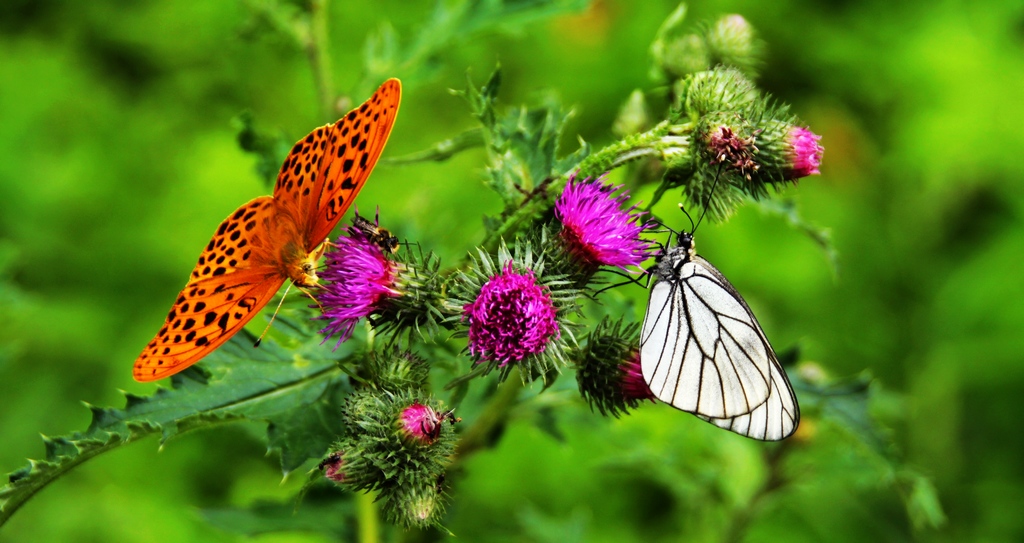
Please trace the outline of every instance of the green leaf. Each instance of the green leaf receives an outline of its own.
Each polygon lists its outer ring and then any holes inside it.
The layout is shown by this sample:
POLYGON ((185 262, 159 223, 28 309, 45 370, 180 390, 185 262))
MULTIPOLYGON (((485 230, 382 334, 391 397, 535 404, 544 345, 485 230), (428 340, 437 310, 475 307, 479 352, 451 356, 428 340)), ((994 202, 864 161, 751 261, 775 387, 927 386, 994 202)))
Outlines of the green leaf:
POLYGON ((237 131, 237 139, 240 147, 245 151, 256 156, 255 169, 260 178, 270 187, 274 185, 280 166, 287 156, 293 142, 280 131, 274 132, 257 128, 252 112, 243 112, 232 121, 237 131))
POLYGON ((350 388, 336 361, 338 354, 323 346, 309 324, 294 321, 280 314, 278 329, 305 330, 304 340, 292 351, 272 341, 264 342, 260 348, 253 348, 254 337, 244 330, 200 363, 172 377, 170 388, 161 388, 148 398, 126 393, 126 407, 119 409, 90 406, 92 421, 86 431, 54 438, 44 437, 46 455, 44 460, 30 460, 29 465, 9 475, 9 483, 0 490, 0 526, 27 499, 68 470, 97 455, 150 435, 160 434, 162 443, 181 432, 236 420, 255 420, 268 422, 270 448, 280 451, 283 471, 287 474, 309 459, 321 456, 340 431, 339 420, 340 401, 350 388))
POLYGON ((881 481, 899 492, 911 522, 917 530, 941 527, 947 522, 936 489, 930 479, 904 463, 889 430, 871 415, 871 407, 877 397, 885 394, 880 385, 872 380, 866 373, 852 379, 826 384, 811 382, 802 377, 801 373, 793 374, 793 383, 801 393, 801 400, 805 406, 818 409, 822 420, 830 422, 861 447, 857 453, 867 470, 876 470, 878 474, 872 481, 881 481))
POLYGON ((793 376, 792 383, 806 393, 800 396, 801 400, 807 399, 808 406, 814 406, 820 410, 822 418, 830 421, 853 436, 857 441, 867 446, 875 453, 881 455, 888 454, 890 443, 889 435, 872 417, 870 411, 870 403, 872 395, 872 379, 870 375, 864 374, 854 378, 835 383, 820 385, 808 383, 798 375, 793 376))
POLYGON ((456 93, 465 97, 483 128, 485 146, 488 152, 487 183, 506 203, 502 218, 485 221, 488 226, 498 225, 496 229, 492 229, 483 246, 492 247, 502 237, 508 237, 552 205, 554 196, 559 193, 568 175, 590 152, 589 145, 582 141, 579 150, 559 158, 559 141, 572 112, 563 110, 557 100, 549 95, 539 107, 520 106, 500 113, 497 106, 497 95, 501 80, 500 65, 480 89, 470 83, 466 91, 456 93))
POLYGON ((339 407, 350 390, 346 381, 338 380, 322 381, 323 386, 310 386, 290 397, 296 402, 294 407, 268 418, 268 449, 280 451, 282 468, 286 473, 300 467, 307 459, 322 457, 330 444, 343 430, 339 413, 339 407))
POLYGON ((947 520, 938 497, 938 492, 933 483, 929 478, 915 471, 908 469, 900 473, 900 477, 909 488, 909 493, 905 493, 904 499, 908 514, 915 529, 920 531, 927 528, 936 529, 943 527, 947 520))
POLYGON ((482 146, 484 143, 483 130, 477 126, 455 136, 436 143, 427 149, 398 157, 381 159, 383 163, 394 165, 400 165, 431 161, 442 162, 465 150, 482 146))
POLYGON ((415 37, 403 46, 393 27, 385 24, 378 33, 368 38, 364 50, 365 75, 352 91, 355 96, 368 95, 384 79, 394 76, 402 77, 404 85, 413 86, 431 77, 439 64, 434 60, 441 54, 484 33, 497 30, 512 31, 529 24, 563 14, 582 11, 590 4, 587 0, 438 0, 431 18, 420 27, 415 37))

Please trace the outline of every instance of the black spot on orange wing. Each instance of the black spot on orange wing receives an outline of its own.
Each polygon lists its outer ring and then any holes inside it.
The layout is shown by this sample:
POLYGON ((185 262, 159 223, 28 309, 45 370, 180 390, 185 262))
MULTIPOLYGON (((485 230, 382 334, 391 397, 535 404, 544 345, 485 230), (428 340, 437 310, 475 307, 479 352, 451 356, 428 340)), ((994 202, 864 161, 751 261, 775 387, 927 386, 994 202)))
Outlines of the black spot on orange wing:
POLYGON ((134 365, 133 374, 138 381, 151 381, 177 373, 204 357, 231 337, 266 305, 284 282, 283 278, 275 268, 262 267, 254 270, 241 271, 188 284, 181 295, 187 299, 175 305, 169 313, 167 320, 156 337, 147 346, 134 365), (201 316, 202 324, 192 318, 180 319, 175 316, 201 306, 206 312, 201 316), (201 300, 188 298, 190 290, 208 292, 201 300), (180 328, 187 333, 172 333, 171 329, 180 328))
POLYGON ((372 170, 383 149, 395 120, 401 95, 401 84, 393 79, 385 82, 368 100, 333 124, 316 130, 311 148, 302 150, 309 155, 294 154, 302 161, 314 165, 308 176, 313 188, 307 192, 306 188, 288 188, 282 180, 287 172, 281 172, 273 195, 289 210, 289 214, 303 222, 299 225, 305 234, 306 250, 311 252, 325 239, 351 204, 372 170))
POLYGON ((229 274, 233 272, 271 264, 267 262, 250 262, 247 257, 240 260, 234 259, 235 263, 231 265, 232 257, 241 247, 246 247, 256 236, 266 236, 275 219, 273 197, 265 196, 254 199, 240 207, 219 225, 214 235, 200 256, 190 276, 190 284, 218 275, 229 274))

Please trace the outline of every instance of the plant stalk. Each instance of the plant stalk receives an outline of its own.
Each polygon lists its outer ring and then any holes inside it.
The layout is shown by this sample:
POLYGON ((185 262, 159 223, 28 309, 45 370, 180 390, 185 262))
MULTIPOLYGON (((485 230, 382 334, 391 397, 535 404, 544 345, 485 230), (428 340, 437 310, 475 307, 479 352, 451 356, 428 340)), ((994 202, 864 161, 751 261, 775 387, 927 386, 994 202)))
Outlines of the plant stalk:
POLYGON ((312 70, 322 117, 328 122, 333 121, 337 115, 335 104, 336 96, 334 91, 329 49, 329 39, 327 29, 328 5, 330 0, 310 0, 310 32, 305 48, 312 70))
POLYGON ((377 506, 375 502, 375 497, 369 492, 358 492, 355 497, 357 510, 358 526, 358 541, 361 543, 378 543, 380 540, 380 526, 377 506))

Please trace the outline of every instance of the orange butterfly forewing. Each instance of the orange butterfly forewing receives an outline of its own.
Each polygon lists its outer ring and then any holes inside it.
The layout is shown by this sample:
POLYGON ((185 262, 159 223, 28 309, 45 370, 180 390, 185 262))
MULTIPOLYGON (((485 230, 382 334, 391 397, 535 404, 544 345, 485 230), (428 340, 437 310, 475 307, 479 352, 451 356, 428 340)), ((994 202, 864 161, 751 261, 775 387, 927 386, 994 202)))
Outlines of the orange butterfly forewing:
POLYGON ((320 127, 295 144, 280 170, 272 196, 258 197, 243 205, 223 221, 201 254, 188 282, 172 306, 163 326, 135 362, 132 374, 137 381, 152 381, 178 373, 198 361, 229 339, 260 311, 287 280, 308 287, 317 285, 315 266, 324 242, 362 188, 385 146, 396 116, 401 96, 401 85, 397 79, 389 79, 364 103, 331 125, 320 127))

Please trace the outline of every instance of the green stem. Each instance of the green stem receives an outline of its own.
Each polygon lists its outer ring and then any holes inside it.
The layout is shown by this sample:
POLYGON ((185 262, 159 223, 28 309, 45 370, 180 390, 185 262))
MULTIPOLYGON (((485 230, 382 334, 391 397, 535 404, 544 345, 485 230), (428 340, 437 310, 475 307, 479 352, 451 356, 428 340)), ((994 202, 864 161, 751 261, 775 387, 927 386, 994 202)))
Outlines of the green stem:
MULTIPOLYGON (((576 169, 578 178, 597 176, 636 160, 650 156, 658 157, 667 162, 675 162, 688 157, 687 135, 692 128, 689 124, 673 125, 667 121, 663 121, 647 132, 631 135, 592 154, 579 163, 576 169)), ((493 250, 501 238, 514 234, 521 224, 530 222, 537 216, 551 206, 564 187, 569 171, 542 187, 539 187, 524 200, 517 209, 506 218, 499 227, 488 234, 482 244, 485 249, 493 250)))
POLYGON ((663 150, 661 143, 662 138, 679 128, 669 125, 669 121, 663 121, 647 132, 631 135, 618 142, 609 145, 581 161, 577 169, 580 176, 586 177, 599 175, 621 166, 629 162, 648 156, 660 156, 663 150))
POLYGON ((782 472, 782 462, 791 447, 788 441, 779 444, 766 453, 766 459, 768 470, 768 475, 764 483, 751 498, 746 505, 736 510, 726 529, 722 539, 723 543, 741 543, 751 523, 759 511, 774 492, 784 487, 788 482, 782 472))
POLYGON ((308 41, 304 44, 311 66, 316 88, 322 116, 326 121, 333 121, 337 114, 335 103, 336 96, 334 91, 332 73, 329 52, 329 40, 327 30, 327 24, 328 0, 310 0, 310 29, 308 41))
MULTIPOLYGON (((498 246, 500 240, 515 233, 520 224, 531 221, 546 209, 552 205, 553 200, 546 192, 542 195, 525 201, 495 230, 489 233, 481 244, 486 250, 493 252, 498 246)), ((558 183, 559 187, 564 187, 564 178, 558 183)))
POLYGON ((380 540, 380 526, 377 506, 375 502, 375 498, 370 492, 361 492, 356 494, 356 503, 358 519, 358 541, 361 543, 378 543, 380 540))
POLYGON ((475 127, 461 133, 452 138, 447 139, 437 143, 428 149, 401 156, 381 159, 381 163, 399 165, 430 161, 442 162, 467 149, 483 146, 485 142, 483 128, 475 127))
POLYGON ((495 429, 506 422, 511 410, 524 386, 517 367, 510 371, 506 380, 499 388, 497 393, 491 400, 481 415, 467 431, 461 435, 458 447, 451 465, 454 468, 466 458, 481 449, 486 448, 490 440, 490 436, 495 429))

